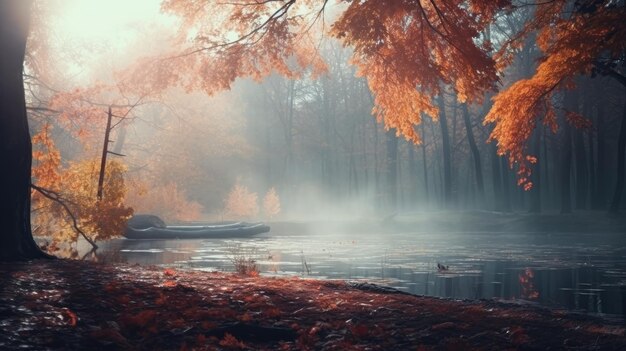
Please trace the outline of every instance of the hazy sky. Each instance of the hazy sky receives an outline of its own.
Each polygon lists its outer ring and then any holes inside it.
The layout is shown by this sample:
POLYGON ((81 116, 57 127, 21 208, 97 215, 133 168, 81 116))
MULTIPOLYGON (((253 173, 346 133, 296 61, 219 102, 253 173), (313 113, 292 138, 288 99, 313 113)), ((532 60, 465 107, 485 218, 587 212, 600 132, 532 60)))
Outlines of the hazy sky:
POLYGON ((169 27, 175 30, 175 18, 160 13, 160 6, 161 0, 64 0, 56 2, 55 16, 51 20, 54 36, 57 40, 51 43, 53 49, 61 52, 74 51, 80 58, 75 58, 74 62, 64 62, 72 75, 79 79, 91 76, 93 68, 103 61, 103 55, 108 55, 104 61, 117 62, 132 49, 139 39, 147 35, 156 27, 169 27))
POLYGON ((59 3, 62 8, 60 12, 61 16, 57 19, 56 24, 60 35, 79 40, 97 40, 114 41, 126 39, 127 36, 131 36, 142 26, 149 22, 164 20, 165 16, 160 13, 160 0, 91 0, 87 1, 81 0, 66 0, 59 3))

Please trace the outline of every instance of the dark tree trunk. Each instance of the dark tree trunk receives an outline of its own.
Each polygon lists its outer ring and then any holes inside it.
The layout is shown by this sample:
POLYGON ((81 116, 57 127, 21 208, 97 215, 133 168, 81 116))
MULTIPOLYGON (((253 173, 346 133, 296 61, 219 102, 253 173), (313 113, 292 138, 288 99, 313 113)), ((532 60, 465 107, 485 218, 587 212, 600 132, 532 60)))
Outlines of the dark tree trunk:
POLYGON ((609 210, 610 213, 618 213, 620 208, 621 197, 624 189, 626 145, 626 104, 625 104, 623 112, 619 136, 618 140, 617 165, 617 179, 612 201, 609 210))
POLYGON ((119 132, 117 134, 114 146, 113 148, 113 152, 118 154, 122 154, 124 144, 125 144, 126 135, 127 133, 126 129, 126 125, 125 123, 120 126, 119 132))
MULTIPOLYGON (((267 188, 275 186, 275 181, 272 174, 272 157, 273 153, 272 149, 271 136, 271 129, 268 124, 264 124, 263 129, 264 127, 264 134, 265 164, 265 183, 267 188)), ((322 180, 323 178, 323 174, 322 172, 322 180)))
POLYGON ((571 141, 571 127, 568 125, 564 125, 563 149, 562 152, 560 172, 561 184, 561 213, 572 213, 571 202, 571 191, 570 187, 571 175, 570 176, 572 152, 571 141))
POLYGON ((375 180, 374 181, 375 195, 377 207, 381 204, 381 200, 382 196, 381 191, 379 161, 379 141, 378 124, 375 118, 371 118, 373 135, 374 143, 374 148, 373 152, 374 156, 374 176, 375 180))
MULTIPOLYGON (((435 174, 435 169, 433 169, 433 186, 434 196, 436 199, 438 206, 441 206, 443 202, 443 187, 444 179, 443 181, 442 161, 442 157, 434 157, 437 164, 436 170, 438 174, 435 174)), ((434 121, 430 124, 431 130, 431 134, 433 138, 434 152, 437 156, 441 154, 441 149, 438 142, 440 140, 436 136, 437 134, 435 129, 435 125, 434 121)))
POLYGON ((417 203, 418 192, 417 185, 418 173, 418 169, 417 158, 415 154, 416 145, 411 142, 407 143, 408 151, 408 155, 409 171, 408 169, 409 177, 409 184, 407 184, 409 191, 409 199, 408 203, 412 209, 417 203))
MULTIPOLYGON (((595 206, 594 189, 596 182, 596 176, 594 134, 593 128, 586 131, 587 143, 589 147, 588 160, 589 180, 587 185, 588 203, 593 209, 595 206)), ((593 91, 594 85, 589 84, 585 94, 583 115, 591 120, 593 126, 597 126, 597 120, 593 115, 593 91)))
POLYGON ((606 173, 606 154, 607 150, 606 141, 606 129, 605 122, 603 101, 600 101, 597 106, 596 123, 597 136, 596 138, 597 142, 596 155, 596 178, 595 189, 593 199, 593 209, 606 209, 606 173))
POLYGON ((421 126, 422 140, 421 150, 422 149, 423 172, 424 182, 424 189, 426 202, 428 205, 429 199, 428 175, 428 170, 426 154, 426 145, 425 132, 425 128, 424 126, 425 122, 422 118, 421 126))
POLYGON ((294 158, 293 151, 293 128, 294 106, 295 84, 295 80, 290 79, 288 83, 286 114, 285 119, 283 122, 283 130, 285 141, 285 145, 286 153, 284 161, 283 170, 284 183, 289 190, 293 191, 294 180, 295 176, 294 158))
POLYGON ((484 185, 482 167, 480 155, 474 136, 467 104, 463 103, 462 106, 462 110, 465 127, 469 145, 471 150, 475 173, 476 177, 476 181, 479 199, 479 204, 482 205, 484 198, 484 185))
POLYGON ((506 212, 512 212, 511 195, 511 180, 509 176, 510 170, 510 166, 508 161, 504 156, 499 158, 501 168, 502 182, 502 204, 501 211, 506 212))
POLYGON ((25 104, 24 90, 22 73, 29 22, 31 1, 21 0, 1 0, 0 5, 0 163, 4 168, 0 185, 0 261, 32 259, 46 256, 37 246, 33 239, 30 224, 30 196, 32 149, 25 104))
POLYGON ((503 201, 502 200, 502 181, 500 169, 500 162, 499 157, 497 153, 497 146, 493 141, 490 146, 492 177, 494 196, 494 210, 499 211, 501 210, 503 201))
POLYGON ((446 116, 444 99, 442 90, 437 99, 439 110, 439 122, 442 136, 443 166, 444 175, 443 184, 443 192, 444 208, 450 208, 452 204, 452 182, 451 153, 450 138, 448 132, 448 128, 446 116))
MULTIPOLYGON (((541 161, 546 162, 546 160, 540 158, 538 162, 533 166, 533 172, 531 176, 533 186, 530 192, 531 199, 530 204, 530 213, 541 213, 541 161)), ((540 157, 541 149, 541 132, 542 128, 537 127, 534 132, 532 144, 533 144, 532 148, 534 156, 540 157)))
POLYGON ((390 211, 395 211, 397 208, 397 195, 398 191, 397 182, 398 153, 398 139, 395 133, 395 130, 390 130, 386 132, 386 138, 387 160, 386 164, 387 168, 387 187, 388 203, 390 211))
POLYGON ((557 197, 552 194, 556 186, 552 184, 558 184, 554 180, 554 175, 550 172, 555 165, 556 158, 552 157, 553 160, 551 164, 550 158, 550 154, 548 148, 548 142, 549 134, 548 130, 544 125, 542 132, 543 139, 542 144, 543 156, 542 158, 543 162, 543 166, 542 168, 543 172, 541 189, 544 196, 543 200, 543 204, 544 208, 547 206, 553 206, 554 200, 557 197))
POLYGON ((574 141, 576 162, 576 209, 587 209, 587 195, 589 182, 588 177, 587 154, 584 144, 583 131, 579 129, 575 131, 574 141))
MULTIPOLYGON (((562 147, 560 168, 561 204, 561 213, 572 213, 571 198, 571 172, 572 150, 572 146, 571 127, 568 121, 564 120, 563 125, 563 130, 562 147)), ((578 99, 572 94, 574 93, 567 91, 565 97, 565 103, 567 108, 574 109, 578 99)))

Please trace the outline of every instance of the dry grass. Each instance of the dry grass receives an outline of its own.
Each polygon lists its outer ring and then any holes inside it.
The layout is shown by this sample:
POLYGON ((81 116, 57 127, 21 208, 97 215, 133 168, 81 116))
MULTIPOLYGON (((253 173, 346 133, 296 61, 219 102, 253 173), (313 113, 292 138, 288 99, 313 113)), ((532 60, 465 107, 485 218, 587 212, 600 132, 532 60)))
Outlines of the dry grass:
POLYGON ((257 261, 258 253, 256 248, 250 249, 245 248, 240 245, 236 245, 229 249, 230 254, 229 258, 234 267, 235 272, 238 274, 248 276, 258 276, 260 272, 259 266, 257 265, 257 261))

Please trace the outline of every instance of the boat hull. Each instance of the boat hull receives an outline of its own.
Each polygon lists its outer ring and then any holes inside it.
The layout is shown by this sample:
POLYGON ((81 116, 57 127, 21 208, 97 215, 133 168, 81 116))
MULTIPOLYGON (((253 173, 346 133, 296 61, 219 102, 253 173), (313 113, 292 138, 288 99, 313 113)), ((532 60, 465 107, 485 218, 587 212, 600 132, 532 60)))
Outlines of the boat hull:
POLYGON ((167 226, 162 228, 158 227, 152 227, 141 229, 130 227, 126 228, 124 235, 127 239, 199 239, 222 238, 245 238, 270 231, 270 227, 262 223, 234 223, 227 225, 186 226, 167 226))

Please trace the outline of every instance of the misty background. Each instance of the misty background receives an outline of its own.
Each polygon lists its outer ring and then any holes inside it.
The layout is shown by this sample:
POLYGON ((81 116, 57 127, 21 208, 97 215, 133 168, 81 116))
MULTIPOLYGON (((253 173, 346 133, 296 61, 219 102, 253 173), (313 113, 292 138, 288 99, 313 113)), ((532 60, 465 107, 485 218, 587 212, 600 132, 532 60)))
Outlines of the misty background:
MULTIPOLYGON (((488 95, 483 105, 460 104, 451 90, 437 100, 441 111, 438 122, 424 116, 423 123, 414 127, 424 143, 417 146, 385 128, 372 116, 373 98, 365 79, 356 76, 355 67, 349 64, 350 51, 331 39, 321 39, 317 48, 328 64, 328 72, 314 79, 309 74, 295 80, 275 74, 260 81, 241 79, 229 90, 210 97, 201 92, 188 92, 181 88, 171 88, 157 98, 142 100, 126 92, 118 75, 141 57, 167 52, 172 29, 179 20, 159 13, 159 1, 95 4, 73 1, 54 1, 38 4, 41 15, 35 19, 31 50, 41 62, 37 76, 27 81, 33 134, 49 123, 63 163, 81 159, 97 159, 101 153, 107 106, 127 100, 127 116, 112 129, 112 151, 126 156, 119 158, 126 165, 127 203, 138 213, 154 213, 170 220, 222 219, 226 217, 339 218, 370 216, 385 218, 400 212, 431 210, 479 210, 505 212, 569 213, 575 210, 606 210, 613 195, 616 173, 618 125, 622 117, 623 87, 606 77, 578 78, 576 90, 554 94, 557 103, 590 119, 592 127, 575 128, 563 122, 556 132, 539 124, 527 146, 530 154, 538 158, 531 177, 534 187, 527 191, 517 185, 518 176, 505 157, 497 155, 495 142, 487 143, 492 126, 482 124, 490 103, 488 95), (88 103, 92 121, 81 126, 36 109, 60 92, 74 89, 90 92, 93 96, 88 103), (238 187, 248 204, 240 212, 227 210, 227 198, 238 187), (264 214, 263 201, 273 188, 280 204, 280 213, 264 214), (117 85, 118 90, 97 91, 99 84, 117 85)), ((533 74, 539 51, 531 36, 508 70, 501 86, 533 74)), ((520 11, 490 29, 494 43, 520 28, 530 11, 520 11)), ((77 116, 87 110, 75 109, 77 116)))

